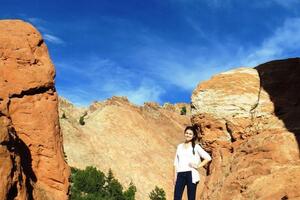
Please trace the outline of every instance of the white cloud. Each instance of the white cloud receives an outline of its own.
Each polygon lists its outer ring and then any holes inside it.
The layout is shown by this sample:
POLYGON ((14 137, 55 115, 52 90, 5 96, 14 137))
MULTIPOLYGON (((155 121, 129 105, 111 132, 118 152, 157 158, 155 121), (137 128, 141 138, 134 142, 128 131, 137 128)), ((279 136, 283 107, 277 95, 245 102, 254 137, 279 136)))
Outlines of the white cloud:
MULTIPOLYGON (((64 70, 66 74, 74 74, 76 75, 64 78, 68 81, 76 81, 80 83, 79 87, 84 91, 79 91, 76 89, 77 85, 72 88, 65 88, 70 96, 78 102, 85 105, 91 103, 86 99, 97 100, 103 100, 114 95, 123 96, 127 96, 129 100, 137 104, 142 104, 146 101, 156 101, 163 104, 161 97, 168 92, 168 86, 175 86, 180 89, 192 92, 199 82, 208 79, 213 75, 239 66, 255 66, 264 62, 289 56, 291 51, 299 51, 300 37, 300 18, 289 18, 280 27, 274 28, 274 32, 263 40, 257 47, 248 46, 233 39, 221 42, 212 37, 206 39, 211 43, 209 47, 198 44, 191 46, 186 45, 181 49, 174 47, 170 41, 148 32, 136 36, 141 41, 141 45, 132 50, 129 63, 134 60, 134 66, 140 66, 140 68, 125 68, 112 60, 95 55, 88 58, 80 58, 80 59, 58 64, 58 76, 60 70, 64 70), (72 77, 78 77, 76 80, 72 77)), ((195 27, 196 31, 202 32, 201 27, 195 27)), ((193 25, 193 21, 190 21, 190 25, 193 25)))
POLYGON ((78 87, 68 87, 56 86, 58 90, 58 95, 63 97, 67 99, 73 103, 74 105, 78 106, 87 107, 91 102, 90 98, 89 98, 91 94, 84 90, 78 87))
POLYGON ((247 64, 249 66, 254 66, 260 63, 287 56, 288 52, 299 49, 300 39, 300 18, 291 18, 285 20, 284 24, 276 29, 274 33, 270 37, 265 39, 259 47, 253 50, 251 54, 244 59, 242 59, 243 63, 247 64))
POLYGON ((161 78, 165 80, 170 84, 176 85, 179 88, 186 90, 190 90, 194 89, 199 82, 200 81, 210 78, 211 75, 219 71, 211 61, 206 61, 202 58, 187 58, 190 59, 194 59, 185 64, 181 63, 175 59, 173 60, 168 60, 160 59, 162 60, 157 60, 157 62, 160 67, 158 70, 160 77, 161 78))
POLYGON ((97 56, 91 56, 91 57, 77 61, 67 61, 56 64, 57 71, 57 75, 64 74, 70 74, 66 77, 58 77, 73 87, 58 87, 59 93, 68 98, 73 102, 74 102, 78 105, 86 106, 95 100, 103 100, 111 97, 112 96, 127 96, 130 101, 136 104, 140 105, 147 101, 154 101, 162 103, 160 97, 166 91, 153 80, 140 73, 139 71, 136 71, 122 67, 110 59, 103 59, 97 56), (78 77, 75 80, 74 77, 78 77))
MULTIPOLYGON (((299 51, 300 37, 300 18, 289 18, 280 27, 274 28, 274 32, 270 36, 265 38, 261 43, 255 47, 251 46, 246 46, 242 43, 229 39, 222 43, 212 38, 207 38, 211 43, 211 47, 204 47, 199 44, 192 47, 186 47, 182 49, 174 48, 169 44, 160 38, 152 37, 150 35, 143 37, 147 39, 146 44, 138 49, 136 56, 141 60, 140 64, 144 66, 145 70, 151 71, 152 76, 165 81, 165 86, 169 84, 174 85, 181 89, 188 91, 192 91, 197 85, 201 81, 209 79, 212 75, 234 68, 243 66, 252 67, 265 62, 277 59, 281 59, 291 56, 290 52, 299 51)), ((197 28, 200 32, 203 30, 197 28)))
POLYGON ((33 17, 29 17, 25 19, 33 24, 38 30, 42 33, 44 40, 50 43, 60 45, 65 44, 65 41, 59 37, 53 34, 52 31, 49 30, 49 28, 44 27, 47 26, 48 22, 40 18, 33 17))
POLYGON ((64 44, 65 42, 60 38, 56 36, 49 34, 44 34, 43 37, 45 40, 51 43, 56 44, 64 44))
POLYGON ((171 46, 161 39, 151 38, 150 34, 147 39, 146 45, 141 46, 140 49, 136 49, 136 56, 139 60, 139 64, 143 66, 155 79, 163 81, 164 87, 169 86, 175 86, 182 90, 191 91, 196 87, 199 82, 210 78, 214 74, 223 71, 225 67, 226 69, 229 68, 228 62, 223 62, 227 60, 228 50, 225 44, 219 44, 215 41, 213 48, 209 49, 201 46, 195 46, 188 48, 179 49, 171 46))
POLYGON ((160 86, 156 85, 156 83, 152 81, 144 79, 140 85, 135 89, 134 89, 127 91, 126 90, 122 91, 118 94, 118 92, 116 93, 120 96, 127 96, 130 101, 136 103, 134 104, 142 105, 144 102, 151 101, 149 100, 161 103, 161 101, 160 97, 165 91, 160 86))

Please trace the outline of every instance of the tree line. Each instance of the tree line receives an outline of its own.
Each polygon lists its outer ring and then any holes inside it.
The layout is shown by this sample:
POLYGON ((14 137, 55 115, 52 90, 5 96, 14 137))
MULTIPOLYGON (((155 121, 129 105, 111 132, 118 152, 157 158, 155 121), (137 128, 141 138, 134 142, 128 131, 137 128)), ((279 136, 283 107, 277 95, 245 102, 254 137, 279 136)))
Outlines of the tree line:
MULTIPOLYGON (((131 182, 126 190, 121 184, 114 176, 112 170, 109 170, 107 175, 106 175, 95 167, 89 166, 83 170, 71 167, 71 175, 70 180, 71 184, 70 193, 70 200, 135 200, 135 196, 137 189, 132 182, 131 182)), ((163 189, 156 186, 150 193, 149 196, 149 200, 166 200, 165 193, 163 189)))

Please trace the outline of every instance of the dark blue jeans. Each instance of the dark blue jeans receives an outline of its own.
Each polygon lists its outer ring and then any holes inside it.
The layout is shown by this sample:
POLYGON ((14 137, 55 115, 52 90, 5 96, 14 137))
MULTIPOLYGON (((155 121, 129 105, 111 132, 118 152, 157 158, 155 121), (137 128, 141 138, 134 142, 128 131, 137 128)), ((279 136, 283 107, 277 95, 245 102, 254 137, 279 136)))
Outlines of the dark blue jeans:
POLYGON ((192 183, 192 175, 191 171, 188 171, 184 172, 178 172, 174 191, 174 200, 181 200, 182 198, 182 196, 185 186, 187 186, 187 190, 188 200, 195 200, 196 190, 198 182, 196 184, 192 183))

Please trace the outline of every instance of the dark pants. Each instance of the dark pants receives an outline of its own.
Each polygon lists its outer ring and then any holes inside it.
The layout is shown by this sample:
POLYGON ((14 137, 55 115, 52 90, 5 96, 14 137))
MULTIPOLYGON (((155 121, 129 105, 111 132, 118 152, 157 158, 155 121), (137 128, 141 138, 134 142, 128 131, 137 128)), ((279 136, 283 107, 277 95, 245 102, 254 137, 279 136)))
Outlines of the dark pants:
POLYGON ((198 181, 196 184, 192 183, 192 175, 191 171, 186 171, 188 172, 178 172, 174 191, 174 200, 181 200, 182 198, 182 196, 185 186, 187 186, 187 190, 188 200, 195 200, 196 190, 198 181))

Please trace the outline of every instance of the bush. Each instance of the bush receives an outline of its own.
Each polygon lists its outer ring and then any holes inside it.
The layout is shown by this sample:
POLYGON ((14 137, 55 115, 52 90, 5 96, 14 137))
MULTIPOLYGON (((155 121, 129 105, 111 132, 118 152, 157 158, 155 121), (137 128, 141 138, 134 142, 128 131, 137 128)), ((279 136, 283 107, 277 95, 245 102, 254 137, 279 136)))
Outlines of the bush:
POLYGON ((67 162, 68 161, 67 156, 64 150, 63 149, 64 160, 67 162))
POLYGON ((186 115, 186 111, 187 112, 185 105, 184 108, 183 106, 180 113, 182 114, 180 115, 186 115))
POLYGON ((65 112, 63 112, 61 119, 67 119, 65 112))
POLYGON ((152 200, 166 200, 166 195, 164 190, 163 189, 156 186, 154 190, 153 189, 149 195, 149 198, 152 200))
POLYGON ((84 116, 81 116, 79 120, 79 124, 81 125, 85 125, 84 116))
POLYGON ((114 176, 111 170, 109 170, 107 178, 104 173, 94 167, 89 166, 84 170, 77 169, 75 168, 71 168, 71 200, 97 200, 101 199, 102 200, 134 200, 136 191, 136 187, 131 183, 128 189, 123 192, 123 186, 119 182, 114 176))

